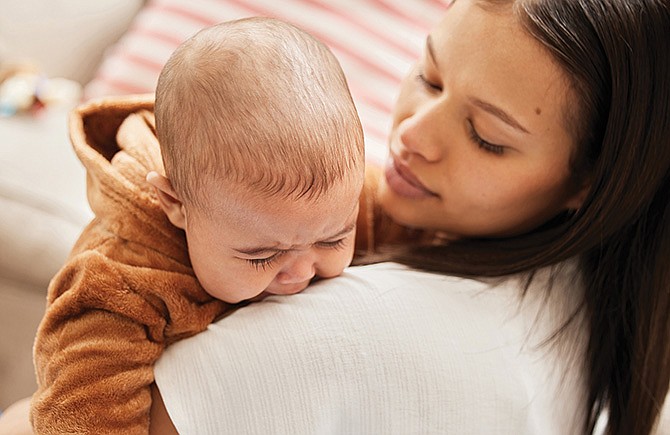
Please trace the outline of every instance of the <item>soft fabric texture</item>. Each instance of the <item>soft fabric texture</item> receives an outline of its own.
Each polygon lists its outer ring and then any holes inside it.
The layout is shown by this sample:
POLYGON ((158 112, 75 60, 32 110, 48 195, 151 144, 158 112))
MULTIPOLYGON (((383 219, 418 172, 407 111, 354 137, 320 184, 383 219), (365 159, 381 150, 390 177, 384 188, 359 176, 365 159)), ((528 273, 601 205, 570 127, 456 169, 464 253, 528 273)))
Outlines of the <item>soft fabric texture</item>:
MULTIPOLYGON (((87 104, 74 111, 70 123, 71 138, 76 153, 87 171, 88 199, 95 217, 83 232, 74 247, 66 264, 49 284, 47 310, 38 330, 34 351, 39 391, 33 396, 31 418, 36 431, 41 434, 86 433, 110 433, 139 434, 147 432, 150 401, 150 385, 153 381, 153 365, 168 344, 202 331, 213 320, 228 310, 230 306, 209 296, 199 284, 190 265, 184 232, 171 224, 161 209, 153 188, 144 180, 147 172, 162 169, 160 151, 154 129, 153 95, 120 98, 112 98, 87 104)), ((358 252, 366 252, 379 242, 373 230, 385 231, 384 240, 401 240, 410 233, 384 219, 373 217, 377 172, 366 175, 367 185, 360 199, 362 205, 358 221, 357 246, 358 252)))
POLYGON ((144 179, 147 171, 161 168, 160 153, 153 129, 152 98, 92 103, 74 112, 70 122, 71 137, 75 151, 87 170, 88 198, 95 217, 83 232, 73 249, 67 263, 53 279, 48 290, 48 307, 37 333, 34 352, 38 389, 32 400, 32 422, 38 434, 85 433, 147 433, 150 401, 149 385, 153 382, 152 365, 168 343, 199 332, 226 309, 225 304, 209 296, 199 285, 190 266, 183 232, 171 225, 160 208, 156 197, 144 179))
POLYGON ((574 266, 571 262, 538 272, 524 299, 520 296, 526 281, 522 275, 502 280, 477 281, 415 271, 392 263, 348 268, 341 277, 315 284, 302 293, 289 298, 274 296, 239 310, 209 326, 205 332, 171 346, 155 366, 156 381, 168 411, 180 434, 389 434, 537 434, 548 435, 581 433, 586 390, 583 351, 586 328, 581 314, 554 341, 548 341, 579 306, 583 290, 574 266))

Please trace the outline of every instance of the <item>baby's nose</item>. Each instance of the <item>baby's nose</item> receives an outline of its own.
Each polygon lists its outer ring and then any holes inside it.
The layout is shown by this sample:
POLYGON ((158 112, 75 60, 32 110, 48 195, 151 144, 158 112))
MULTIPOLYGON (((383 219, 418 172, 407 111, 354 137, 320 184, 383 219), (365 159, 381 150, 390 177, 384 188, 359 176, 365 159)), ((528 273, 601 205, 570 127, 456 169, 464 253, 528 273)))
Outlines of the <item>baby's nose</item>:
POLYGON ((316 272, 315 263, 310 255, 301 255, 285 267, 277 276, 277 281, 281 284, 292 284, 305 282, 310 280, 315 276, 316 272))

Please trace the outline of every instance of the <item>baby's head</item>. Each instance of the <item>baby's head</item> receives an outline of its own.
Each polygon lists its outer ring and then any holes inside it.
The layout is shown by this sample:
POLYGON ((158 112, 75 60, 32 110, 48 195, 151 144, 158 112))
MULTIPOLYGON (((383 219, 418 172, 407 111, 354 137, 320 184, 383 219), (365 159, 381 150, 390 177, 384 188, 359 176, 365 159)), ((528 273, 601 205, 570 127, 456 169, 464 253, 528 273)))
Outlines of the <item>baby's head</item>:
POLYGON ((341 68, 328 48, 301 30, 280 21, 264 18, 251 18, 220 24, 203 30, 180 46, 165 65, 158 81, 155 110, 157 135, 161 145, 165 174, 150 173, 147 180, 156 188, 161 204, 172 224, 185 230, 191 262, 197 277, 208 293, 229 303, 255 298, 262 293, 291 294, 303 290, 315 276, 327 278, 339 275, 352 259, 359 197, 364 177, 364 150, 362 129, 341 68))

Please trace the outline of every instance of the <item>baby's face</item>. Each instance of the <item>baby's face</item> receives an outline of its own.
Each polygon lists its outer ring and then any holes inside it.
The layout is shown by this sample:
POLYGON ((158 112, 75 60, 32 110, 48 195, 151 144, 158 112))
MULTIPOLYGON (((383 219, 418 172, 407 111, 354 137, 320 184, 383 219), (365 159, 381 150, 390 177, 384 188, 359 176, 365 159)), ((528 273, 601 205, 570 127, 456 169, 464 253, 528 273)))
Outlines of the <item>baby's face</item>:
POLYGON ((197 278, 209 294, 226 302, 235 303, 264 294, 288 295, 303 291, 314 277, 330 278, 339 275, 351 262, 353 255, 360 183, 342 182, 317 199, 307 200, 254 198, 252 194, 230 193, 231 189, 219 188, 209 196, 217 204, 210 216, 197 212, 187 212, 186 232, 190 258, 197 278))

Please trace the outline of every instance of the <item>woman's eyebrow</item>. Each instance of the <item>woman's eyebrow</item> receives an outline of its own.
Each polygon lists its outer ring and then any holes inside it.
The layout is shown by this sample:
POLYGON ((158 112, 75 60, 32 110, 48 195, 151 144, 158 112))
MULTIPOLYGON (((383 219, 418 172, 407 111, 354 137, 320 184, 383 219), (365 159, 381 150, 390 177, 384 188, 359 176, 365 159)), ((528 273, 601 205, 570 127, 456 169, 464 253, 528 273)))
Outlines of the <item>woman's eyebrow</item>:
POLYGON ((522 125, 511 115, 499 107, 492 104, 484 101, 477 98, 472 97, 468 100, 474 105, 498 118, 510 126, 527 134, 531 133, 522 125))
MULTIPOLYGON (((476 98, 470 98, 471 103, 485 111, 493 115, 512 127, 527 134, 530 134, 529 130, 527 129, 511 115, 507 112, 499 107, 492 104, 476 98)), ((426 39, 426 51, 435 66, 439 69, 433 43, 432 36, 428 35, 426 39)))
POLYGON ((439 68, 435 54, 434 48, 431 35, 428 35, 426 39, 426 51, 431 59, 434 65, 439 68))

